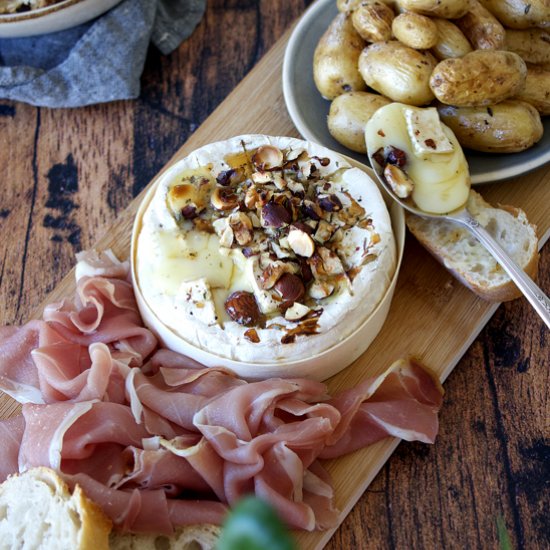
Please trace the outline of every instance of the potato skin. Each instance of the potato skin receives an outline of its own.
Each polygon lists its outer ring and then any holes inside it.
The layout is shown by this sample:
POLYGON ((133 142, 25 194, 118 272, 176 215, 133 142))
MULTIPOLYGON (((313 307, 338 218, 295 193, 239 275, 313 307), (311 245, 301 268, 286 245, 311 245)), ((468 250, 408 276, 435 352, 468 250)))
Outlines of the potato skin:
POLYGON ((451 58, 458 58, 463 56, 472 51, 471 45, 460 29, 452 22, 441 18, 431 18, 438 30, 438 41, 432 49, 433 54, 440 60, 451 58))
POLYGON ((361 153, 366 153, 367 151, 365 140, 365 126, 376 110, 385 105, 392 103, 389 99, 381 95, 365 92, 349 92, 339 96, 332 101, 329 112, 328 119, 328 128, 330 133, 339 143, 352 150, 361 153))
POLYGON ((513 98, 527 102, 537 109, 541 116, 550 115, 550 70, 537 65, 528 65, 527 70, 527 75, 524 88, 513 98))
POLYGON ((362 90, 366 89, 366 85, 357 67, 358 59, 364 47, 365 43, 354 28, 350 16, 340 12, 331 23, 317 45, 314 55, 313 72, 315 84, 322 96, 328 99, 333 99, 344 92, 362 90))
POLYGON ((484 7, 488 9, 505 27, 515 29, 524 29, 532 27, 550 28, 550 0, 480 0, 484 7))
POLYGON ((390 40, 392 32, 392 21, 394 17, 393 11, 385 4, 377 0, 369 0, 361 3, 352 13, 352 21, 356 30, 363 39, 368 42, 373 42, 390 40))
POLYGON ((505 35, 505 42, 504 49, 518 54, 526 63, 541 64, 550 64, 550 31, 541 29, 536 29, 514 30, 507 29, 505 35))
POLYGON ((475 49, 491 49, 498 50, 503 49, 505 38, 505 32, 504 28, 498 20, 481 4, 476 0, 470 0, 470 8, 467 14, 455 21, 458 26, 475 49))
POLYGON ((442 121, 451 128, 462 145, 471 149, 486 152, 505 153, 518 152, 527 149, 541 139, 543 132, 542 123, 538 111, 531 105, 525 102, 517 100, 507 100, 495 105, 480 107, 461 107, 439 104, 438 111, 442 121))
POLYGON ((468 11, 469 0, 397 0, 397 4, 406 10, 426 15, 434 16, 449 19, 453 19, 461 17, 467 13, 468 11))
POLYGON ((435 98, 429 86, 430 76, 436 64, 436 59, 428 52, 418 51, 393 40, 385 42, 380 42, 369 45, 361 54, 359 58, 359 70, 365 81, 370 87, 392 100, 418 106, 430 103, 435 98))
POLYGON ((399 15, 393 20, 391 28, 395 37, 402 43, 414 49, 429 49, 433 47, 437 44, 439 36, 437 26, 429 17, 411 12, 406 12, 399 15))
POLYGON ((440 62, 435 68, 430 79, 430 87, 437 99, 445 104, 459 106, 481 106, 494 104, 516 95, 524 86, 527 70, 525 63, 517 54, 511 52, 491 50, 475 50, 460 58, 447 59, 440 62))

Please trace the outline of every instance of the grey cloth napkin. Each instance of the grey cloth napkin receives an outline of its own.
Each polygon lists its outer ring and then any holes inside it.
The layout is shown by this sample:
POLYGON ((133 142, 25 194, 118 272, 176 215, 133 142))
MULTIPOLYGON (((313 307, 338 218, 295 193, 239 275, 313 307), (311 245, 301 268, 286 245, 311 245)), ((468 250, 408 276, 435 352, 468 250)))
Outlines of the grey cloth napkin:
POLYGON ((65 31, 35 37, 0 40, 0 98, 22 101, 36 106, 57 107, 76 107, 115 100, 136 98, 139 94, 141 77, 149 43, 153 42, 163 54, 168 54, 190 35, 204 14, 206 0, 124 0, 119 5, 93 21, 65 31))

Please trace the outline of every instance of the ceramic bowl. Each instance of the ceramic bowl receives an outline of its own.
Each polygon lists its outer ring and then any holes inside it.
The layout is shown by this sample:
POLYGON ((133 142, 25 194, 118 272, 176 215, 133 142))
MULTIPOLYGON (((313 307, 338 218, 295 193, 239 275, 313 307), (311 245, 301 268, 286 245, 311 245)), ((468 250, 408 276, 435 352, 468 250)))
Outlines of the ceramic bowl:
POLYGON ((64 0, 58 3, 42 8, 14 14, 0 14, 0 38, 14 38, 40 35, 64 30, 84 23, 102 14, 118 4, 121 0, 64 0))

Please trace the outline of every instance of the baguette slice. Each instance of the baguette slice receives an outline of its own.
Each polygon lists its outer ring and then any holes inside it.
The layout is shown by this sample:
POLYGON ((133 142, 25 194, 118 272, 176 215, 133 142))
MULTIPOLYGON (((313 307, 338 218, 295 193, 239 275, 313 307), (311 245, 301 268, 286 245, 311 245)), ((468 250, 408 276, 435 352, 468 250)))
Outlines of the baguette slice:
POLYGON ((110 538, 110 550, 214 550, 222 529, 214 525, 206 524, 202 524, 183 527, 177 530, 175 534, 169 537, 162 535, 132 534, 123 534, 112 531, 110 538))
POLYGON ((84 496, 82 489, 77 485, 72 494, 63 480, 51 469, 40 467, 29 470, 22 474, 11 476, 0 485, 0 550, 14 550, 18 549, 33 550, 108 550, 108 536, 111 529, 111 522, 97 505, 84 496))
MULTIPOLYGON (((409 229, 424 247, 460 281, 483 299, 499 302, 511 300, 522 295, 503 269, 468 230, 448 221, 423 218, 407 213, 406 222, 409 229)), ((471 189, 467 205, 470 212, 480 223, 499 243, 528 275, 535 279, 539 259, 536 227, 528 221, 525 212, 515 207, 501 205, 494 207, 488 203, 476 192, 471 189)))

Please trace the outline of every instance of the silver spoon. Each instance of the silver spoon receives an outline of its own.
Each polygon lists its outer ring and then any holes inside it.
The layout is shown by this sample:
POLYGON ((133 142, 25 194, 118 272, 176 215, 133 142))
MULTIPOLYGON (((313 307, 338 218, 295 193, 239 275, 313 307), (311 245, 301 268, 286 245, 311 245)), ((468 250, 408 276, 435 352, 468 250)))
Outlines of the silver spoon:
POLYGON ((506 272, 548 327, 550 329, 550 300, 540 288, 514 261, 500 245, 471 214, 467 209, 466 205, 462 208, 446 214, 437 214, 427 213, 415 207, 396 195, 391 187, 383 176, 382 169, 376 160, 368 152, 370 163, 380 183, 390 196, 404 208, 414 214, 425 218, 442 219, 454 222, 467 228, 496 260, 506 272))

